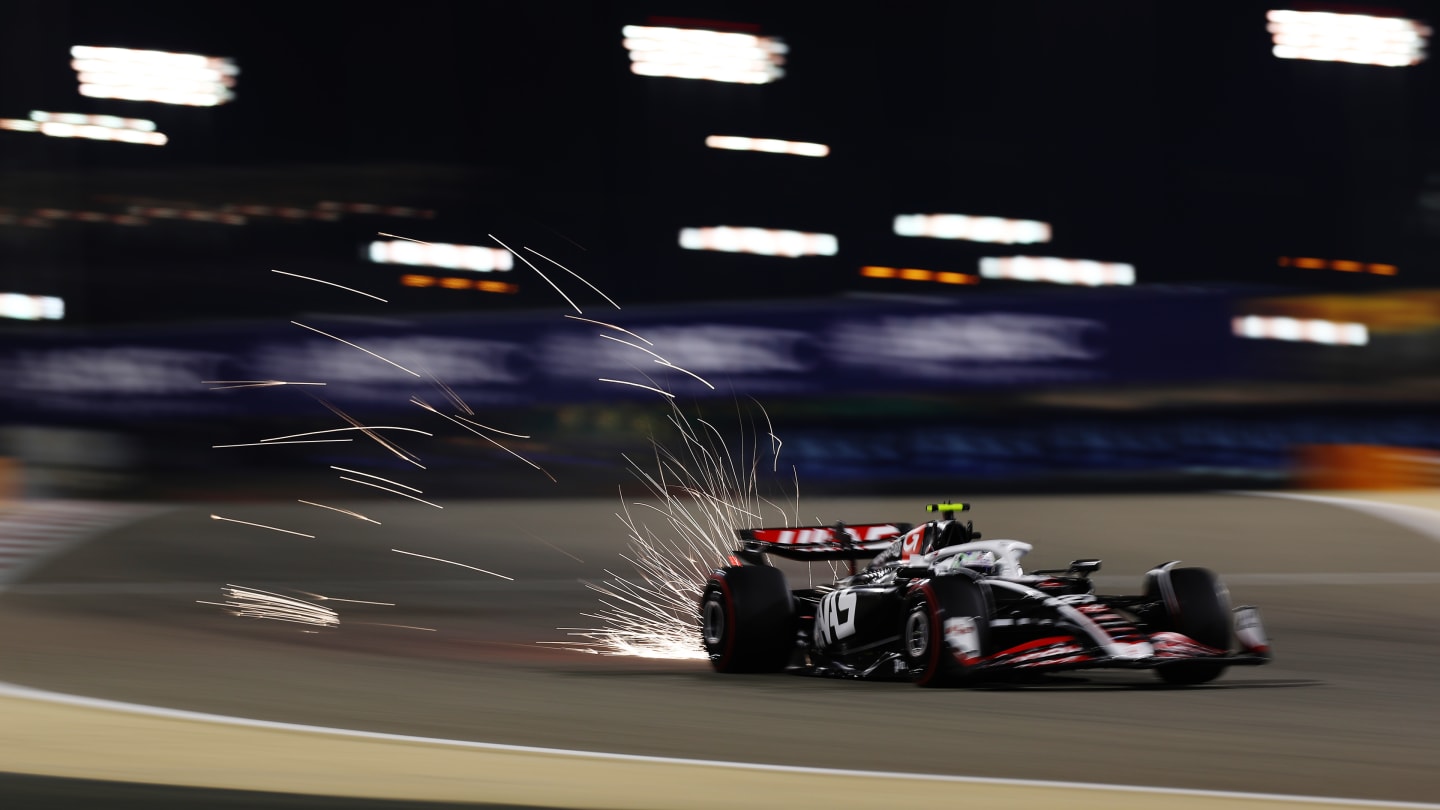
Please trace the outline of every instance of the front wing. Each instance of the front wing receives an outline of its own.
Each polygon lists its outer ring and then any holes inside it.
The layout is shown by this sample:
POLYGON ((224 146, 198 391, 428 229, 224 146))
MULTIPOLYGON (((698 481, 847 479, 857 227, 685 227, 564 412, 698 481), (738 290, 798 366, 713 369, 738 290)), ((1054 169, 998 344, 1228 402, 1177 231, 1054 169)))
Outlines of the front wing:
MULTIPOLYGON (((1240 646, 1238 651, 1220 649, 1203 644, 1177 632, 1163 631, 1150 633, 1144 642, 1102 648, 1077 634, 1062 632, 1027 641, 980 657, 966 659, 967 669, 977 675, 1010 672, 1035 672, 1101 668, 1126 669, 1152 669, 1197 662, 1212 662, 1229 666, 1250 666, 1268 664, 1272 657, 1256 609, 1250 606, 1235 607, 1235 634, 1240 646)), ((951 650, 958 657, 965 657, 965 650, 951 650)))

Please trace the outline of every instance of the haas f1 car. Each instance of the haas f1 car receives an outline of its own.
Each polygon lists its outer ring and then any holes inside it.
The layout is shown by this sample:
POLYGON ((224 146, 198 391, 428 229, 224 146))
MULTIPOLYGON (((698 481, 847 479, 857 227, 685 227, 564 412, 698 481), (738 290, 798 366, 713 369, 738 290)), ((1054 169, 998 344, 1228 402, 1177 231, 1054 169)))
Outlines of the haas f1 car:
POLYGON ((1019 561, 1033 546, 1013 539, 982 540, 970 521, 960 522, 954 515, 969 508, 964 502, 928 505, 940 518, 915 527, 902 523, 740 529, 730 566, 712 572, 698 604, 702 641, 715 670, 727 673, 791 670, 838 677, 904 679, 928 688, 1025 677, 1054 671, 1103 668, 1152 669, 1165 683, 1190 685, 1210 682, 1231 666, 1266 664, 1272 655, 1256 608, 1231 606, 1225 584, 1210 570, 1167 562, 1145 573, 1140 595, 1098 594, 1089 575, 1101 567, 1100 559, 1076 559, 1064 570, 1023 571, 1019 561), (831 584, 792 590, 771 555, 798 561, 848 561, 849 573, 831 584), (856 561, 870 558, 867 568, 856 571, 856 561))

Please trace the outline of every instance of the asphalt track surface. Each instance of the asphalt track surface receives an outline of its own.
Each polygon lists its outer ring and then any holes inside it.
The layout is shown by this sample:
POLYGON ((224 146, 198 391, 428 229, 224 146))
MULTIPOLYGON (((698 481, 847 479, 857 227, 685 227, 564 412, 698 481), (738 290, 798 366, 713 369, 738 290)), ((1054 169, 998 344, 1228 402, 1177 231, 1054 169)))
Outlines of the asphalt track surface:
MULTIPOLYGON (((583 614, 600 606, 583 582, 630 571, 617 500, 445 503, 443 511, 409 501, 339 503, 381 522, 376 526, 296 503, 185 505, 107 533, 46 564, 0 595, 0 681, 65 693, 237 717, 425 737, 702 760, 1413 802, 1440 801, 1440 622, 1440 542, 1421 530, 1330 504, 1229 494, 1162 496, 990 497, 975 500, 975 524, 989 536, 1033 541, 1029 567, 1053 567, 1083 556, 1103 557, 1102 591, 1132 591, 1150 565, 1173 559, 1214 568, 1227 578, 1235 602, 1260 605, 1278 659, 1268 667, 1233 669, 1217 683, 1197 688, 1163 688, 1146 672, 1071 674, 1033 685, 943 691, 790 675, 719 676, 701 662, 602 657, 537 644, 567 639, 563 627, 594 626, 583 614), (395 604, 334 603, 342 625, 317 634, 297 625, 235 618, 196 600, 218 601, 224 583, 395 604), (512 581, 390 550, 395 548, 455 560, 513 577, 512 581), (211 513, 315 535, 308 538, 210 519, 211 513)), ((921 498, 803 500, 804 521, 924 520, 921 498)))

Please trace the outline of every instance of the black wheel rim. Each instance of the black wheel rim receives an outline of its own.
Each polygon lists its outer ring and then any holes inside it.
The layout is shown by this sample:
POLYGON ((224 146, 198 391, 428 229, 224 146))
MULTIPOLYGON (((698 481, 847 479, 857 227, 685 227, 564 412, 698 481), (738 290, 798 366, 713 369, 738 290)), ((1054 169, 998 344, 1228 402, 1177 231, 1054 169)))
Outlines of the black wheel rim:
POLYGON ((908 657, 916 662, 923 662, 927 657, 931 642, 930 621, 927 607, 922 603, 912 610, 907 617, 904 630, 905 647, 908 657))
POLYGON ((705 601, 702 613, 702 627, 703 637, 706 645, 712 647, 719 646, 723 638, 725 630, 725 621, 724 610, 718 598, 711 597, 705 601))

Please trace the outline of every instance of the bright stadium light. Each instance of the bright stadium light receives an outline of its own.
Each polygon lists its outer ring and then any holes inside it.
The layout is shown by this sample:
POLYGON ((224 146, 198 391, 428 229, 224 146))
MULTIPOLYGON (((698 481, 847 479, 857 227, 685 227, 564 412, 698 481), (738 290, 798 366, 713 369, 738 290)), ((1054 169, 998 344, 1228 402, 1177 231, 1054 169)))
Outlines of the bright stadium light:
POLYGON ((911 237, 925 237, 1007 244, 1031 244, 1049 242, 1051 238, 1051 226, 1047 222, 952 214, 904 214, 895 216, 893 228, 897 235, 911 237))
POLYGON ((1094 286, 1111 285, 1133 285, 1135 281, 1135 267, 1130 264, 1068 259, 1051 257, 1011 256, 1007 257, 985 257, 980 259, 980 275, 985 278, 1045 282, 1072 285, 1094 286))
POLYGON ((54 296, 30 295, 15 293, 0 294, 0 318, 24 320, 59 320, 64 318, 64 300, 54 296))
POLYGON ((1274 56, 1279 58, 1330 61, 1386 66, 1415 66, 1426 58, 1425 50, 1431 28, 1414 20, 1395 17, 1380 17, 1358 14, 1285 10, 1267 11, 1268 29, 1272 35, 1274 56))
POLYGON ((421 242, 405 240, 372 241, 367 247, 367 255, 370 261, 375 263, 426 266, 456 270, 466 270, 479 272, 508 271, 513 268, 513 256, 509 251, 482 246, 421 242))
POLYGON ((797 142, 766 138, 754 138, 742 136, 733 136, 711 135, 706 138, 705 143, 707 147, 718 149, 765 152, 779 154, 785 154, 814 157, 826 157, 830 151, 828 145, 817 143, 797 142))
POLYGON ((812 255, 832 256, 838 252, 838 238, 832 234, 746 227, 717 226, 698 228, 684 228, 680 231, 679 244, 685 249, 746 253, 774 256, 793 257, 812 255))
POLYGON ((1232 331, 1235 336, 1251 339, 1270 339, 1291 342, 1306 342, 1327 345, 1341 345, 1360 346, 1367 345, 1369 341, 1368 329, 1363 323, 1339 322, 1320 319, 1304 319, 1282 316, 1243 315, 1232 318, 1232 331))
POLYGON ((196 54, 78 45, 71 48, 72 66, 77 74, 80 93, 88 97, 117 99, 194 106, 214 106, 234 100, 233 88, 239 71, 233 59, 196 54))
POLYGON ((169 139, 162 133, 155 131, 156 126, 153 121, 105 115, 91 115, 75 113, 56 113, 32 110, 29 119, 0 119, 0 128, 14 131, 35 132, 51 137, 78 138, 150 145, 165 145, 169 139))
POLYGON ((750 84, 771 83, 785 75, 781 66, 788 48, 780 38, 696 28, 628 25, 623 28, 623 44, 629 52, 632 72, 638 75, 695 79, 750 84))

